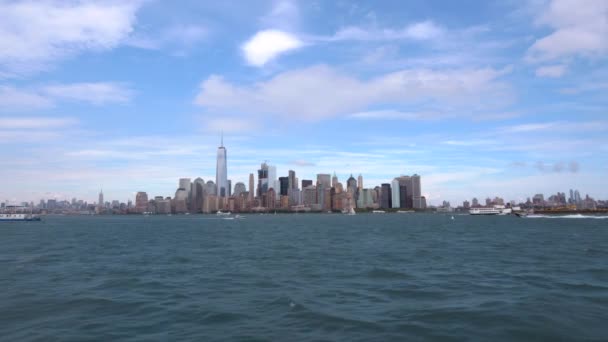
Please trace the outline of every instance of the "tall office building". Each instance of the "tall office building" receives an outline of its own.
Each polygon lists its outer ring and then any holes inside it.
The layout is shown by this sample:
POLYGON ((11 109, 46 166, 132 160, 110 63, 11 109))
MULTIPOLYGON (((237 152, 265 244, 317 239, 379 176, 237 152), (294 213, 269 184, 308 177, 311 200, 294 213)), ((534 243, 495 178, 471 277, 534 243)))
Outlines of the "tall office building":
POLYGON ((392 191, 392 208, 400 208, 401 206, 400 197, 401 193, 399 190, 400 188, 399 181, 396 177, 391 183, 392 191))
POLYGON ((205 189, 208 195, 217 195, 217 189, 216 184, 212 181, 210 180, 206 182, 206 184, 205 189))
POLYGON ((280 195, 283 196, 288 196, 289 190, 289 177, 279 177, 280 191, 280 195))
POLYGON ((234 187, 234 196, 236 197, 240 196, 243 192, 246 192, 245 184, 241 182, 237 182, 234 187))
POLYGON ((301 183, 301 187, 303 191, 306 187, 313 185, 313 181, 311 180, 309 180, 303 179, 301 183))
POLYGON ((392 203, 391 185, 387 183, 383 183, 381 186, 381 190, 380 207, 385 209, 390 208, 391 208, 392 203))
POLYGON ((104 197, 103 192, 101 189, 98 196, 98 204, 99 208, 103 208, 104 204, 104 197))
POLYGON ((338 183, 338 178, 335 172, 335 170, 332 178, 331 185, 332 188, 336 188, 336 187, 338 183))
POLYGON ((248 192, 249 190, 249 201, 253 201, 254 197, 254 174, 252 173, 250 173, 249 178, 249 187, 248 192))
POLYGON ((232 182, 229 178, 229 180, 227 180, 227 187, 228 193, 228 197, 231 196, 232 196, 232 182))
POLYGON ((411 176, 412 196, 413 208, 418 209, 424 209, 425 205, 422 204, 421 185, 421 180, 419 175, 415 174, 411 176))
POLYGON ((289 189, 297 189, 298 187, 297 182, 296 175, 295 171, 291 170, 289 170, 288 173, 289 185, 289 189))
POLYGON ((191 188, 191 183, 190 178, 180 178, 179 181, 179 188, 183 189, 187 192, 190 192, 191 188))
POLYGON ((280 185, 277 178, 276 168, 277 167, 272 165, 268 165, 268 189, 272 188, 273 189, 274 189, 275 196, 280 196, 279 191, 280 185))
POLYGON ((206 184, 203 179, 199 177, 200 178, 196 178, 192 184, 192 191, 191 189, 192 194, 191 198, 192 198, 190 210, 195 213, 202 211, 202 207, 204 199, 206 192, 206 184))
POLYGON ((353 193, 356 193, 357 189, 357 182, 353 176, 351 174, 347 181, 347 191, 349 191, 353 193))
POLYGON ((363 178, 361 174, 359 174, 358 179, 358 190, 362 190, 363 188, 363 178))
POLYGON ((227 166, 227 153, 226 149, 223 144, 223 135, 222 133, 221 141, 221 145, 218 149, 217 153, 216 174, 216 179, 217 193, 218 197, 228 197, 228 193, 227 166))
POLYGON ((262 163, 260 168, 258 171, 258 181, 257 194, 260 198, 268 191, 269 187, 269 180, 268 175, 269 169, 268 165, 264 162, 265 163, 262 163))
POLYGON ((330 188, 331 188, 331 176, 328 174, 317 174, 317 187, 330 188))
POLYGON ((399 208, 412 208, 421 209, 425 208, 422 198, 421 193, 421 186, 420 175, 415 174, 411 176, 401 176, 394 179, 398 180, 399 189, 392 188, 393 192, 399 191, 400 203, 399 208), (405 186, 406 196, 401 195, 401 186, 405 186))
POLYGON ((146 192, 138 192, 136 195, 135 205, 136 209, 137 212, 142 213, 147 211, 148 205, 148 196, 146 192))

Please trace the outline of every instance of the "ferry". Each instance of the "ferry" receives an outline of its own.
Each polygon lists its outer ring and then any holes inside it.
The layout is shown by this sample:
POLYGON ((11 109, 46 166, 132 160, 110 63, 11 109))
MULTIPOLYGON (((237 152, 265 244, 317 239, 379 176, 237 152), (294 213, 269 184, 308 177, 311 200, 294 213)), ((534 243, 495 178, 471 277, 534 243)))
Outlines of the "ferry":
POLYGON ((41 221, 41 218, 38 216, 30 214, 0 214, 0 222, 25 221, 41 221))
POLYGON ((221 210, 218 210, 216 214, 218 216, 230 216, 231 214, 231 212, 230 211, 226 212, 222 212, 221 210))
POLYGON ((469 212, 470 215, 508 215, 512 213, 513 212, 511 208, 506 208, 505 206, 501 205, 495 205, 492 207, 470 208, 469 212))
POLYGON ((383 210, 373 210, 372 213, 375 214, 384 214, 387 212, 383 210))

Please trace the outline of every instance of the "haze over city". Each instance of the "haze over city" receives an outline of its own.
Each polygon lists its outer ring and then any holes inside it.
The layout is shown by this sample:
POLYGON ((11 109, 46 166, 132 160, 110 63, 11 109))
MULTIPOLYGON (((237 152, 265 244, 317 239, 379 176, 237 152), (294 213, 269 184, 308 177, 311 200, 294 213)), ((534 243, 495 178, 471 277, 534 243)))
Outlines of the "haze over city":
POLYGON ((390 2, 336 2, 254 1, 227 3, 144 1, 0 1, 0 201, 29 201, 78 198, 94 202, 101 187, 108 199, 133 200, 139 190, 154 196, 173 196, 179 178, 216 179, 216 153, 222 131, 228 151, 227 177, 234 183, 247 181, 264 160, 276 167, 278 177, 296 169, 299 179, 316 179, 317 173, 336 174, 342 180, 361 174, 370 186, 388 182, 400 175, 421 174, 422 194, 430 205, 497 196, 522 202, 537 192, 548 195, 573 189, 600 199, 608 198, 608 96, 608 26, 606 1, 553 0, 549 1, 453 2, 438 1, 390 2))

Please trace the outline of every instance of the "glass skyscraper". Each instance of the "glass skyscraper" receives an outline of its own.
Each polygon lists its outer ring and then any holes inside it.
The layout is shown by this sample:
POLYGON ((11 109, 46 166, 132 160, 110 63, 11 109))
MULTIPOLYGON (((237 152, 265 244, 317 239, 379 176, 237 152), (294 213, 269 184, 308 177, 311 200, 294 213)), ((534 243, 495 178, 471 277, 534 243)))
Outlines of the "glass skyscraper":
POLYGON ((216 176, 217 195, 220 197, 227 197, 228 195, 227 165, 227 153, 226 149, 223 145, 223 137, 222 135, 221 145, 218 149, 217 153, 216 176))

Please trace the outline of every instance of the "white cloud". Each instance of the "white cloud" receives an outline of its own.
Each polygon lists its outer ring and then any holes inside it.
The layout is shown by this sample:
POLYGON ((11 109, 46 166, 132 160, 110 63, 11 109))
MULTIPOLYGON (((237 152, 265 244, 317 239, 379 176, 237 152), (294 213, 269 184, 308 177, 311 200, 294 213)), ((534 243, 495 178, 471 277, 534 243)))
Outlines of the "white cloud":
POLYGON ((279 56, 280 55, 303 46, 303 42, 295 36, 289 33, 277 30, 266 30, 258 32, 241 47, 247 61, 251 65, 260 67, 279 56))
POLYGON ((0 130, 27 129, 38 129, 61 128, 72 126, 79 122, 74 118, 59 118, 37 117, 6 117, 4 118, 0 118, 0 130))
POLYGON ((135 14, 141 3, 140 1, 70 1, 43 0, 39 1, 0 1, 0 70, 6 74, 11 75, 43 69, 50 63, 82 51, 111 49, 119 44, 132 32, 135 19, 135 14))
POLYGON ((566 66, 564 65, 552 65, 550 66, 544 66, 536 69, 536 73, 535 71, 536 76, 541 77, 548 77, 557 78, 563 76, 566 71, 566 66))
POLYGON ((382 75, 369 80, 362 80, 339 72, 327 66, 322 65, 281 73, 266 81, 244 86, 230 84, 220 76, 213 75, 203 82, 195 102, 211 111, 234 111, 242 113, 270 115, 298 120, 314 121, 363 110, 373 104, 404 104, 425 100, 438 100, 478 107, 484 99, 479 94, 493 94, 487 97, 493 101, 508 98, 509 88, 497 80, 505 71, 487 68, 483 69, 458 69, 437 71, 426 69, 407 69, 382 75))
POLYGON ((46 86, 42 89, 42 93, 46 94, 53 98, 60 99, 73 100, 87 102, 97 105, 109 103, 124 103, 129 101, 132 96, 132 90, 123 84, 108 82, 98 82, 96 83, 84 83, 62 84, 46 86))
POLYGON ((274 3, 273 7, 269 13, 261 18, 260 22, 262 27, 271 27, 278 28, 282 30, 293 30, 299 25, 300 19, 300 11, 296 2, 291 0, 282 0, 274 3))
POLYGON ((370 29, 366 29, 354 26, 352 27, 347 27, 340 30, 330 38, 321 38, 321 40, 337 41, 348 40, 374 41, 377 40, 399 40, 403 39, 424 40, 432 39, 441 36, 444 32, 443 28, 442 28, 431 21, 424 21, 411 24, 402 29, 397 30, 391 29, 380 29, 374 28, 370 29))
POLYGON ((608 130, 608 121, 594 121, 578 122, 556 121, 551 122, 537 123, 532 123, 509 126, 501 128, 500 131, 510 133, 519 133, 532 132, 549 131, 553 132, 560 131, 573 131, 580 132, 601 131, 608 130))
POLYGON ((38 109, 43 108, 47 108, 53 106, 53 101, 47 97, 40 94, 35 91, 20 89, 10 86, 0 86, 0 109, 8 109, 13 110, 17 109, 30 108, 38 109))
POLYGON ((23 89, 10 86, 0 86, 0 109, 21 110, 27 110, 53 107, 57 101, 64 100, 87 102, 96 105, 100 105, 112 103, 125 103, 131 100, 133 92, 129 87, 121 83, 107 82, 91 82, 89 83, 55 84, 43 86, 32 87, 23 89))
POLYGON ((208 34, 207 28, 199 25, 173 25, 175 26, 170 26, 158 32, 146 34, 141 33, 137 33, 129 37, 125 42, 126 45, 138 48, 152 50, 158 50, 163 48, 167 48, 177 50, 189 49, 206 38, 208 34))
POLYGON ((358 119, 381 120, 419 120, 432 119, 436 118, 441 115, 440 113, 424 112, 405 112, 394 110, 375 110, 371 111, 356 112, 350 115, 351 118, 358 119))
POLYGON ((546 36, 535 41, 528 51, 527 60, 533 62, 554 60, 574 56, 592 57, 608 53, 608 1, 602 0, 552 0, 543 10, 536 20, 536 24, 553 28, 553 32, 546 36))

